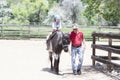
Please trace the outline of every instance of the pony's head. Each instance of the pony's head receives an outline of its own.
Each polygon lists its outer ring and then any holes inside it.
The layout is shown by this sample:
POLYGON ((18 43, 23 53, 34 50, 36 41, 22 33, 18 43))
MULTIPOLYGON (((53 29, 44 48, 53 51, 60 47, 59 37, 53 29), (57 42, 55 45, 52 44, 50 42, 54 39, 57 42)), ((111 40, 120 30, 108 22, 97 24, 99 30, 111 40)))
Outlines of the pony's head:
POLYGON ((68 33, 64 33, 63 35, 62 42, 62 46, 64 51, 67 52, 68 52, 68 47, 70 43, 70 38, 68 33))

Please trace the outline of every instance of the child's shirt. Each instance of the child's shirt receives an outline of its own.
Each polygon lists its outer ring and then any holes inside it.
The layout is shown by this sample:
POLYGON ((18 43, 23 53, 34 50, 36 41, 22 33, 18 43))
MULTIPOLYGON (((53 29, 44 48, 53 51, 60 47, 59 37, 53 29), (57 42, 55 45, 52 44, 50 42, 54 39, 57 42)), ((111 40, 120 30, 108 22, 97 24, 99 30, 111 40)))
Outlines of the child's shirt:
POLYGON ((52 27, 54 29, 58 29, 58 30, 62 28, 61 25, 60 21, 59 23, 53 22, 52 27))

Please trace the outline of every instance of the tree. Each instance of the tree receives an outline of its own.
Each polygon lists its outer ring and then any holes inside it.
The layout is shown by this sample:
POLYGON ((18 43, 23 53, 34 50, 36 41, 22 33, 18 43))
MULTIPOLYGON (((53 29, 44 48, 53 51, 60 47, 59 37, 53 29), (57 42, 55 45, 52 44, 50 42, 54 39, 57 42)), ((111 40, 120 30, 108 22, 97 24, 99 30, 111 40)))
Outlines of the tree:
POLYGON ((66 12, 66 13, 70 20, 71 18, 72 22, 73 23, 78 23, 79 19, 78 21, 79 17, 80 11, 80 1, 78 0, 63 0, 61 4, 62 4, 62 6, 66 12))
POLYGON ((66 27, 66 26, 70 26, 74 23, 83 24, 81 25, 85 24, 86 20, 85 22, 85 17, 83 16, 83 12, 85 9, 85 8, 82 3, 78 0, 73 0, 75 1, 71 0, 58 0, 61 1, 57 3, 59 4, 53 6, 53 7, 49 9, 48 15, 44 21, 45 24, 49 23, 50 24, 53 20, 53 16, 57 14, 61 16, 62 25, 66 27))
POLYGON ((55 6, 55 4, 56 6, 58 2, 59 4, 59 0, 48 0, 49 4, 49 9, 55 6))
MULTIPOLYGON (((21 1, 16 2, 18 1, 14 2, 17 4, 15 5, 11 5, 12 12, 13 16, 13 22, 14 22, 17 23, 15 22, 22 24, 20 23, 24 24, 28 24, 32 22, 37 22, 41 23, 46 15, 48 7, 48 1, 46 0, 19 0, 21 1)), ((13 3, 11 2, 11 4, 15 4, 13 3)))
POLYGON ((88 20, 89 24, 94 24, 94 19, 93 21, 94 16, 99 16, 103 18, 107 21, 108 24, 112 25, 116 25, 120 23, 120 7, 119 9, 120 5, 120 0, 80 0, 87 4, 87 7, 84 14, 85 14, 85 15, 88 20))
POLYGON ((112 0, 108 1, 104 1, 100 4, 104 4, 100 6, 100 10, 101 8, 100 13, 102 16, 102 17, 108 21, 108 25, 113 25, 117 26, 115 25, 120 24, 120 0, 112 0))
POLYGON ((10 19, 11 15, 11 11, 10 7, 6 1, 0 1, 0 23, 3 23, 1 24, 5 23, 10 19))

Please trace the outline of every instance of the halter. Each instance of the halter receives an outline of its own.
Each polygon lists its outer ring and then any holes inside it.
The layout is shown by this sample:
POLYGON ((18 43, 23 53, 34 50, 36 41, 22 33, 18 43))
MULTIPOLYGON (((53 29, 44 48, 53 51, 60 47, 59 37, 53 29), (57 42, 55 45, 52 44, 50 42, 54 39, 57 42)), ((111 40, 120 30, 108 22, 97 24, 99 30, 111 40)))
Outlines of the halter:
POLYGON ((63 44, 63 41, 65 37, 64 38, 64 34, 63 32, 62 44, 62 46, 63 48, 68 46, 70 44, 63 44))
POLYGON ((63 47, 67 47, 69 45, 66 45, 62 44, 63 47))

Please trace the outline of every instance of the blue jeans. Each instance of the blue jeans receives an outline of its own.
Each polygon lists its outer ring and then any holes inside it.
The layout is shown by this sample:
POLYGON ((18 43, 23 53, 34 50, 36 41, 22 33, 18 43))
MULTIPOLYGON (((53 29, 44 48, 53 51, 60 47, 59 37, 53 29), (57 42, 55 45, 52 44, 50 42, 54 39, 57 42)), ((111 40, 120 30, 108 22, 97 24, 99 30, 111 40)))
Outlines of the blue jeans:
POLYGON ((76 70, 78 71, 81 70, 82 64, 83 63, 83 50, 81 46, 80 47, 73 47, 73 46, 71 46, 71 63, 72 63, 72 69, 73 71, 76 71, 76 70), (79 62, 77 63, 77 62, 79 62), (78 60, 78 61, 77 61, 78 60))

